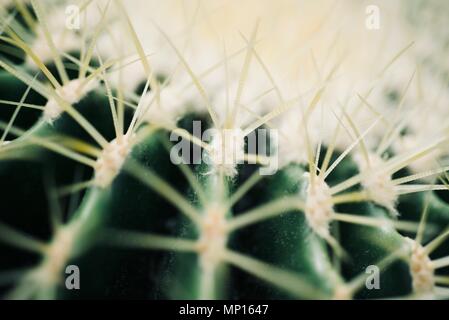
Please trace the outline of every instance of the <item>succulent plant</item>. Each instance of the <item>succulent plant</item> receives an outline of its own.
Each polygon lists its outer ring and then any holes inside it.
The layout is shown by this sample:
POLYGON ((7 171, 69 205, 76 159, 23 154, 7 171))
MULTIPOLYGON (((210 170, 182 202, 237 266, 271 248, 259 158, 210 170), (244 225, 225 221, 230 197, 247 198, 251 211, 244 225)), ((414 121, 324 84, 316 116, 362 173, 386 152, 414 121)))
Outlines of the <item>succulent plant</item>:
MULTIPOLYGON (((449 98, 444 67, 436 73, 434 68, 443 62, 444 45, 439 43, 436 56, 422 44, 430 43, 434 30, 428 20, 413 39, 413 19, 419 19, 421 2, 376 2, 382 14, 381 30, 370 30, 364 25, 366 3, 351 0, 333 7, 332 1, 244 1, 238 6, 231 2, 125 1, 3 1, 0 10, 0 238, 0 295, 6 299, 355 299, 388 298, 449 299, 449 196, 449 132, 447 122, 449 98)), ((430 3, 425 15, 436 14, 439 7, 430 3)))

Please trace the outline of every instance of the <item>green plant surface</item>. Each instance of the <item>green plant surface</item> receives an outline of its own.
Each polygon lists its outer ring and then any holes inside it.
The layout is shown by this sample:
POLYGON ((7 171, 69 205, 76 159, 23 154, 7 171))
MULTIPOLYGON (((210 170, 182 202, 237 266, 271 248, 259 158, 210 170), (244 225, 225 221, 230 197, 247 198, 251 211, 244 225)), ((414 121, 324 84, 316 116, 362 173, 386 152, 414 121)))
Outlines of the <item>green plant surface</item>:
POLYGON ((64 11, 68 1, 0 1, 0 297, 4 299, 449 299, 449 131, 445 77, 432 71, 441 64, 441 74, 446 69, 441 54, 428 56, 423 47, 432 33, 430 22, 409 42, 409 22, 419 18, 420 1, 400 3, 408 9, 399 15, 395 5, 379 4, 386 19, 395 13, 399 21, 390 32, 383 30, 380 38, 358 22, 361 3, 346 2, 319 19, 322 8, 332 8, 327 1, 283 1, 283 6, 265 0, 256 8, 252 0, 244 1, 239 9, 226 2, 221 10, 228 23, 214 16, 219 0, 195 7, 185 4, 185 17, 190 22, 180 22, 177 3, 159 4, 160 22, 151 13, 146 16, 138 6, 144 6, 150 12, 157 1, 75 1, 80 11, 80 29, 69 29, 64 11), (81 274, 80 288, 67 288, 68 266, 75 266, 81 274), (351 19, 349 30, 359 27, 350 38, 345 25, 341 26, 341 40, 333 32, 343 13, 351 19), (229 36, 230 25, 238 27, 230 33, 240 36, 238 45, 229 36), (290 36, 297 31, 298 38, 311 47, 302 47, 290 36), (371 288, 373 266, 380 282, 371 288), (216 29, 220 45, 211 40, 210 32, 216 29), (377 55, 370 47, 384 45, 377 55), (351 42, 368 38, 371 44, 351 42), (393 42, 383 32, 396 36, 393 42), (301 28, 291 21, 303 21, 301 28), (177 149, 182 141, 187 149, 177 149))

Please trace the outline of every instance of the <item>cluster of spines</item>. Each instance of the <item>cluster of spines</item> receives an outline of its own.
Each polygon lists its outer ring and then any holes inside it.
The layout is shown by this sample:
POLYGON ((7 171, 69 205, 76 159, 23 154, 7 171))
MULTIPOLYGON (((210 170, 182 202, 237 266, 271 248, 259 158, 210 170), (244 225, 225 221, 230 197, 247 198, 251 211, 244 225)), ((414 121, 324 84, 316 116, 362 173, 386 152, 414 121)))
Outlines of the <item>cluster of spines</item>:
MULTIPOLYGON (((338 117, 337 132, 343 125, 354 141, 331 163, 336 146, 330 143, 323 159, 321 155, 321 142, 313 152, 308 131, 308 117, 314 110, 326 85, 319 88, 308 106, 302 111, 304 132, 306 163, 292 165, 307 168, 308 174, 294 177, 304 189, 233 216, 232 207, 264 178, 256 173, 233 192, 229 190, 238 172, 236 163, 225 161, 225 167, 221 162, 222 158, 235 150, 222 149, 225 130, 243 130, 243 135, 233 135, 230 146, 238 146, 238 152, 248 159, 249 155, 243 152, 245 135, 270 122, 287 110, 295 107, 293 103, 285 103, 243 128, 236 125, 240 107, 239 92, 244 89, 246 73, 255 50, 253 46, 257 34, 256 27, 249 43, 234 108, 227 114, 223 125, 219 124, 218 117, 200 81, 174 44, 166 37, 191 77, 206 105, 212 123, 219 135, 209 144, 199 141, 187 131, 176 127, 172 124, 147 118, 147 109, 156 108, 164 89, 155 78, 138 39, 134 37, 138 59, 149 75, 142 95, 134 109, 128 128, 124 130, 124 106, 132 105, 114 94, 106 76, 107 69, 112 66, 112 61, 101 63, 97 70, 89 67, 95 42, 94 37, 83 60, 72 59, 80 70, 79 80, 68 80, 61 61, 55 60, 61 80, 61 84, 28 45, 10 29, 8 41, 28 53, 53 87, 44 89, 44 85, 10 63, 2 61, 0 66, 48 99, 45 106, 24 105, 24 101, 10 103, 18 108, 35 107, 44 111, 40 126, 51 132, 52 126, 56 126, 59 118, 65 113, 86 131, 99 148, 73 138, 63 137, 59 141, 38 133, 26 134, 11 123, 2 123, 5 132, 20 137, 9 144, 2 144, 0 151, 6 155, 22 143, 37 145, 92 168, 95 172, 92 180, 69 186, 70 194, 91 187, 77 215, 64 226, 59 225, 50 244, 44 244, 3 225, 2 239, 23 248, 43 255, 42 265, 26 273, 23 278, 26 283, 34 278, 32 290, 55 286, 58 279, 51 278, 72 258, 73 244, 80 234, 78 229, 92 214, 99 193, 107 193, 121 171, 127 172, 148 186, 168 201, 194 223, 198 237, 196 241, 150 234, 121 231, 112 232, 123 241, 117 245, 153 249, 197 253, 201 277, 199 298, 215 297, 218 278, 215 274, 221 264, 234 265, 298 297, 313 298, 352 298, 364 283, 361 276, 346 284, 340 275, 333 276, 334 288, 332 293, 322 293, 309 283, 306 276, 297 275, 231 250, 228 245, 234 231, 292 211, 304 215, 311 233, 327 242, 338 257, 343 259, 347 254, 331 231, 331 223, 340 221, 376 228, 389 228, 394 234, 397 230, 416 231, 419 226, 410 222, 385 217, 370 217, 338 212, 336 208, 341 204, 371 202, 385 208, 390 214, 397 215, 396 207, 399 196, 410 193, 448 189, 446 184, 428 184, 410 185, 411 181, 446 173, 447 167, 393 179, 394 174, 441 145, 447 143, 446 139, 436 141, 390 159, 382 159, 376 154, 372 155, 362 143, 379 119, 361 134, 344 109, 338 117), (192 142, 199 144, 212 159, 211 169, 202 173, 206 178, 197 177, 185 166, 182 170, 199 200, 200 206, 196 206, 151 170, 142 166, 130 158, 133 148, 144 142, 158 130, 176 129, 192 142), (86 89, 87 82, 96 80, 103 81, 116 137, 108 141, 75 107, 93 88, 86 89), (326 179, 344 163, 355 148, 360 148, 359 173, 343 179, 333 186, 326 179), (358 185, 362 186, 360 190, 342 193, 358 185), (147 98, 150 88, 153 95, 150 102, 147 98), (45 277, 36 271, 47 271, 45 277), (86 69, 90 69, 90 75, 86 78, 86 69)), ((435 269, 447 266, 447 258, 442 258, 432 263, 426 250, 416 241, 407 249, 408 240, 397 234, 404 244, 399 253, 393 251, 378 264, 385 265, 392 262, 392 256, 400 258, 410 250, 410 270, 416 294, 433 293, 437 283, 445 283, 446 279, 433 273, 435 269)), ((30 292, 18 285, 18 298, 30 292)), ((38 14, 42 10, 36 1, 31 1, 38 14)), ((444 233, 437 238, 439 246, 448 234, 444 233)), ((135 32, 128 18, 131 35, 135 32)), ((55 49, 50 40, 49 47, 55 49)), ((152 170, 159 170, 156 164, 152 170)), ((388 141, 393 135, 384 138, 388 141)))

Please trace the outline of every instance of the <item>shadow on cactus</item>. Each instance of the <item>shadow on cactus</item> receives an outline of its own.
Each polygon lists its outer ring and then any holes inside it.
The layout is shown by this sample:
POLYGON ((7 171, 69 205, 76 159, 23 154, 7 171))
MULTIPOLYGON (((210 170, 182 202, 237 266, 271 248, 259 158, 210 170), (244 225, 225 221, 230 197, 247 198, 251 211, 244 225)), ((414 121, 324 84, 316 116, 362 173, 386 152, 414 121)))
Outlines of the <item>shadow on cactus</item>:
MULTIPOLYGON (((261 3, 255 13, 243 11, 255 5, 248 0, 239 8, 223 3, 222 12, 236 27, 213 18, 214 28, 205 27, 205 14, 220 4, 219 0, 197 5, 185 4, 184 21, 178 20, 179 3, 150 1, 79 1, 75 15, 67 17, 65 0, 49 4, 34 0, 6 1, 0 12, 0 180, 2 184, 0 218, 0 295, 4 299, 437 299, 449 299, 449 161, 449 130, 444 120, 448 112, 447 81, 431 73, 439 57, 425 57, 421 47, 430 35, 422 31, 413 39, 399 37, 394 43, 370 34, 375 45, 385 44, 377 55, 349 40, 348 30, 342 26, 340 37, 332 31, 342 11, 358 18, 360 4, 347 3, 324 13, 309 1, 281 1, 290 11, 270 1, 261 3), (294 44, 291 35, 299 30, 289 19, 306 22, 312 33, 297 33, 307 45, 294 44), (148 9, 158 6, 162 21, 139 9, 142 5, 148 9), (277 24, 269 19, 278 14, 286 18, 277 24), (304 12, 322 22, 303 20, 304 12), (217 33, 211 41, 211 28, 217 33)), ((408 19, 405 15, 392 34, 406 29, 408 19)), ((365 39, 367 31, 354 20, 350 27, 363 29, 357 36, 365 39)), ((398 8, 389 5, 381 9, 394 14, 398 8)))

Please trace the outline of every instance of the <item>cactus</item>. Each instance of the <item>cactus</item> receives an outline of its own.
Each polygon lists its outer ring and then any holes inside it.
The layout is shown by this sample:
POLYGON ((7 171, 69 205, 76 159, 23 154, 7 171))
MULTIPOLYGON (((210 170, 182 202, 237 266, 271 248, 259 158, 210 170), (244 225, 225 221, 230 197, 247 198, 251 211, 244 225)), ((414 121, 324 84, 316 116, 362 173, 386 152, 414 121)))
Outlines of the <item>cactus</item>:
MULTIPOLYGON (((350 30, 359 22, 361 4, 349 1, 335 9, 329 1, 263 2, 245 1, 239 9, 215 0, 195 7, 185 4, 188 21, 180 27, 177 3, 159 4, 160 21, 141 9, 142 1, 80 1, 77 5, 80 29, 64 26, 68 1, 4 1, 0 14, 0 180, 2 184, 0 218, 0 296, 6 299, 353 299, 392 298, 449 299, 449 248, 447 243, 449 218, 449 132, 443 118, 448 113, 445 77, 432 73, 440 58, 420 50, 432 31, 423 30, 414 42, 406 42, 405 30, 410 27, 407 15, 398 13, 396 5, 380 4, 381 10, 401 19, 394 30, 379 31, 381 36, 370 34, 363 23, 348 37, 343 26, 341 43, 333 28, 342 11, 352 18, 350 30), (211 41, 201 16, 210 9, 222 8, 216 24, 225 36, 234 21, 244 28, 239 45, 211 41), (312 31, 297 34, 298 39, 312 43, 306 53, 292 35, 299 19, 312 31), (301 19, 315 15, 325 18, 329 25, 301 19), (403 36, 400 41, 382 38, 387 33, 403 36), (284 18, 277 24, 272 18, 280 8, 284 18), (346 62, 339 43, 353 55, 346 62), (377 41, 369 47, 358 44, 356 40, 377 41), (366 53, 384 42, 379 54, 366 53), (222 26, 220 16, 230 18, 222 26), (71 278, 74 269, 81 278, 71 278), (300 79, 295 74, 302 67, 300 79)), ((415 20, 421 1, 403 3, 415 20)), ((144 1, 150 12, 158 1, 144 1)))

